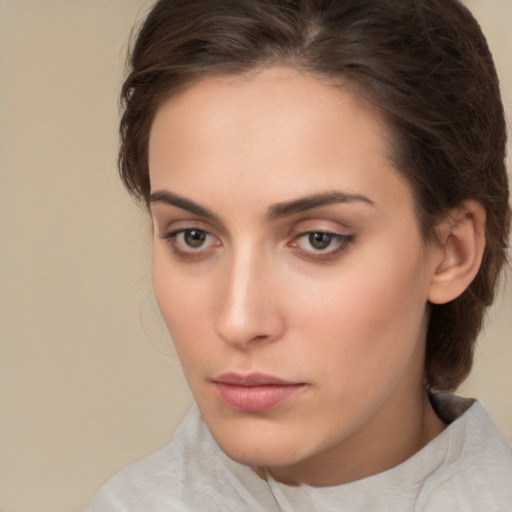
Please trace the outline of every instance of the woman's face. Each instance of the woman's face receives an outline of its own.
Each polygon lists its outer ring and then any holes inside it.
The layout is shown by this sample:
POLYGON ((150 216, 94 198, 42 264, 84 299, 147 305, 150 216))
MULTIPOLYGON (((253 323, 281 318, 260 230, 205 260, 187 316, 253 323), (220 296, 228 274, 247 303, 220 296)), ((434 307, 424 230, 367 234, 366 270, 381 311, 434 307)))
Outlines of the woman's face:
POLYGON ((157 113, 150 136, 149 160, 154 228, 152 271, 155 296, 173 339, 189 385, 204 418, 219 445, 231 458, 252 466, 269 466, 281 479, 325 485, 340 462, 363 475, 378 451, 390 452, 383 469, 399 461, 394 447, 407 438, 409 451, 418 448, 408 432, 417 428, 424 412, 423 372, 429 286, 439 248, 424 246, 418 227, 410 187, 392 166, 385 124, 376 108, 354 94, 288 68, 270 68, 249 77, 220 77, 204 79, 167 101, 157 113))

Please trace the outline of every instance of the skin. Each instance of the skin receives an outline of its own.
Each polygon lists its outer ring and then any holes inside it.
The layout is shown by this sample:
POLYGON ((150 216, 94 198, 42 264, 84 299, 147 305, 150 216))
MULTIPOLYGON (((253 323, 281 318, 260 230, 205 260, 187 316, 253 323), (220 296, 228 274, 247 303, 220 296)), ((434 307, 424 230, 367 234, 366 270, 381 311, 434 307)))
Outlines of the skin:
POLYGON ((444 252, 438 244, 428 244, 421 238, 410 187, 392 165, 386 126, 378 110, 356 94, 290 68, 269 68, 247 77, 210 77, 196 83, 164 103, 158 111, 150 135, 149 157, 154 231, 152 266, 154 291, 193 394, 207 424, 220 447, 233 459, 253 467, 262 476, 266 467, 278 481, 322 486, 341 484, 380 472, 403 462, 437 435, 445 427, 432 410, 423 385, 427 303, 444 252), (304 385, 291 398, 268 410, 257 412, 236 411, 220 400, 212 380, 226 371, 246 375, 257 371, 304 385), (282 207, 283 203, 334 192, 339 194, 334 202, 314 207, 282 207), (315 245, 312 233, 326 246, 315 245))

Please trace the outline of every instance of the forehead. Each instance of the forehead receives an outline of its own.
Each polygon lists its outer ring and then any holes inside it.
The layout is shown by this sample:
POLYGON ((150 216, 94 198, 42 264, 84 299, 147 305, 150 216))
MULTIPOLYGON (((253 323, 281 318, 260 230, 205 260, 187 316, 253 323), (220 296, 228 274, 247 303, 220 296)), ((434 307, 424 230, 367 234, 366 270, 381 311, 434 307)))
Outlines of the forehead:
POLYGON ((207 181, 218 187, 236 191, 243 195, 262 191, 269 202, 287 200, 283 195, 309 194, 341 187, 344 191, 380 194, 381 181, 400 180, 390 159, 389 129, 379 109, 352 91, 290 68, 270 68, 249 76, 221 76, 202 79, 166 101, 157 112, 150 135, 149 156, 151 190, 166 188, 185 195, 193 193, 207 181))
POLYGON ((205 133, 212 140, 216 133, 220 136, 225 135, 218 131, 227 126, 233 135, 236 122, 241 123, 244 132, 266 131, 271 126, 280 129, 284 134, 295 130, 297 135, 312 134, 315 128, 329 120, 333 121, 342 116, 366 124, 365 129, 371 131, 378 130, 378 137, 387 138, 389 128, 380 109, 355 92, 357 87, 348 80, 335 81, 326 77, 314 76, 306 72, 287 67, 271 67, 243 75, 215 75, 196 80, 173 95, 158 109, 151 130, 151 140, 162 117, 166 117, 167 129, 192 127, 198 137, 205 133), (210 128, 218 128, 214 133, 210 128))

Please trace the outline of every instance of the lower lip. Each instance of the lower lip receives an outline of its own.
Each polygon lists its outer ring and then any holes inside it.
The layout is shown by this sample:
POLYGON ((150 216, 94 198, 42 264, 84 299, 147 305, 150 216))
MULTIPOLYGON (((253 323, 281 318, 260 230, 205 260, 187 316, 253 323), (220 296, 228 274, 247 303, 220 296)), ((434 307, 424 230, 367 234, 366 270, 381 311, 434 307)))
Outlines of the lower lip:
POLYGON ((234 385, 222 383, 215 383, 215 387, 220 398, 224 404, 233 409, 246 412, 261 412, 273 408, 289 399, 304 388, 304 384, 290 385, 268 385, 248 386, 234 385))

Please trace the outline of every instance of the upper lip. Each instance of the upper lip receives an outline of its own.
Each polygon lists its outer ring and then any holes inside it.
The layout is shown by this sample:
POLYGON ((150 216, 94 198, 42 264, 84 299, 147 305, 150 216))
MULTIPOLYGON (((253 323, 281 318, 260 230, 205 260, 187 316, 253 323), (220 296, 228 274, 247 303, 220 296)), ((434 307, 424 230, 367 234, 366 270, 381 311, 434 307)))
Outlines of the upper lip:
POLYGON ((256 386, 274 385, 279 386, 289 386, 302 384, 302 383, 285 380, 271 375, 260 373, 241 374, 233 372, 227 372, 229 373, 224 373, 212 379, 214 383, 230 385, 247 386, 247 387, 256 386))

